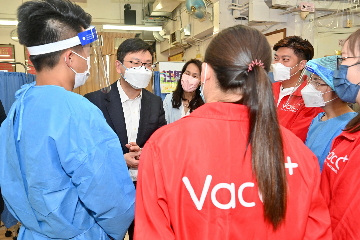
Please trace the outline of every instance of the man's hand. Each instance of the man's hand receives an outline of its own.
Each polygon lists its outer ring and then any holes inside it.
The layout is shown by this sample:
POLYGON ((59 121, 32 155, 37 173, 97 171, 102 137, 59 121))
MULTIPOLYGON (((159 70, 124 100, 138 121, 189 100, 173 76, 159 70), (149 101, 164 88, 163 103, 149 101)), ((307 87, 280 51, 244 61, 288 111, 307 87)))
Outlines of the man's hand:
POLYGON ((125 145, 129 150, 131 152, 137 152, 141 151, 141 148, 136 144, 138 143, 132 142, 129 143, 125 145))
POLYGON ((126 163, 129 168, 137 168, 139 164, 139 160, 138 159, 140 155, 141 151, 137 151, 139 152, 131 152, 124 154, 124 156, 126 163))

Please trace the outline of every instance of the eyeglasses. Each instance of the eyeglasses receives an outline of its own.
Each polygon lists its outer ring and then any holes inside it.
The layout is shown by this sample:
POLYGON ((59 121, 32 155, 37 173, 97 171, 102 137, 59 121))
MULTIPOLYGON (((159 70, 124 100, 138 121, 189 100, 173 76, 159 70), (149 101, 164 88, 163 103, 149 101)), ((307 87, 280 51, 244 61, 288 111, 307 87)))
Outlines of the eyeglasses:
POLYGON ((123 61, 125 62, 129 62, 131 63, 131 67, 138 67, 143 66, 149 69, 152 69, 153 68, 153 64, 151 63, 143 63, 139 61, 123 61))
POLYGON ((318 82, 314 81, 310 81, 310 85, 311 83, 316 89, 320 86, 329 86, 326 84, 322 84, 318 82))
MULTIPOLYGON (((354 57, 338 57, 337 60, 337 70, 339 70, 340 66, 342 63, 342 61, 348 58, 360 58, 360 56, 356 56, 354 57)), ((360 62, 358 63, 356 63, 348 67, 356 66, 354 65, 360 64, 360 62)))
POLYGON ((328 84, 324 83, 320 83, 317 81, 324 81, 321 77, 315 74, 311 74, 310 80, 307 82, 309 83, 315 87, 316 89, 320 86, 328 86, 328 84))

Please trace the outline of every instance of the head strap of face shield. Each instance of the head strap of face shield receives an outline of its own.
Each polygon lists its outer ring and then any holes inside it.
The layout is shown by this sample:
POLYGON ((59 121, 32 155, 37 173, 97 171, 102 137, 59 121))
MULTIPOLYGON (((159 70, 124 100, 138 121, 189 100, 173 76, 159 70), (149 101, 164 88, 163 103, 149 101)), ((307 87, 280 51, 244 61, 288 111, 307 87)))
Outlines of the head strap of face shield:
POLYGON ((316 74, 314 70, 311 66, 307 65, 305 65, 305 69, 312 73, 315 73, 316 74))
POLYGON ((94 26, 90 27, 84 31, 79 33, 77 36, 67 39, 52 43, 36 46, 26 48, 29 50, 29 54, 32 55, 38 55, 50 53, 55 52, 73 47, 81 44, 83 46, 93 42, 97 39, 97 35, 96 30, 94 26))

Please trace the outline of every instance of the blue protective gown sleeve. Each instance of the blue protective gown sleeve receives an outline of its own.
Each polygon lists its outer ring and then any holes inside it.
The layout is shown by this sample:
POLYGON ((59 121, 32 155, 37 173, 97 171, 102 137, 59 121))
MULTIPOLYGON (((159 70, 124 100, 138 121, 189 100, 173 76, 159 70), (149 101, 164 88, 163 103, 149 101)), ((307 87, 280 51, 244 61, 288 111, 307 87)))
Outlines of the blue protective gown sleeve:
POLYGON ((82 96, 69 92, 60 87, 52 86, 26 86, 18 94, 18 99, 14 104, 0 130, 1 143, 0 148, 0 181, 4 198, 11 213, 23 224, 18 239, 74 239, 78 240, 93 239, 108 239, 107 234, 115 239, 122 239, 134 217, 135 190, 127 169, 118 137, 107 124, 100 110, 82 96))

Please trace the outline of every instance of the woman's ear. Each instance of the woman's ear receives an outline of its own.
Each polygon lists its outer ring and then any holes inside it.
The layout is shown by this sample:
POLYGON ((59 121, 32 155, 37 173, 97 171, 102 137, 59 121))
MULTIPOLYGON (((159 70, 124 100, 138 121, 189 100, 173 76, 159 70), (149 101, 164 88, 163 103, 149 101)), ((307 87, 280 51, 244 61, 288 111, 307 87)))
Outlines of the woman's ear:
POLYGON ((204 83, 206 81, 210 80, 212 77, 214 73, 214 72, 211 66, 208 64, 204 62, 202 66, 201 79, 201 81, 199 82, 204 83))

